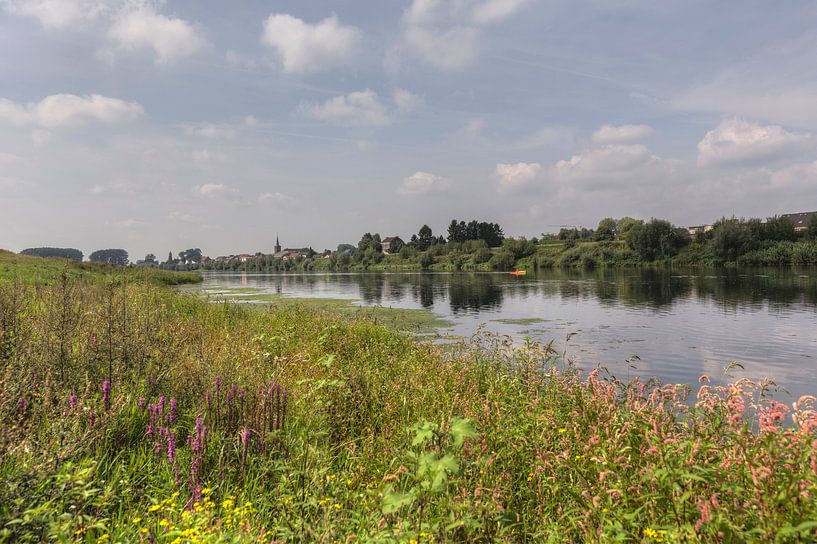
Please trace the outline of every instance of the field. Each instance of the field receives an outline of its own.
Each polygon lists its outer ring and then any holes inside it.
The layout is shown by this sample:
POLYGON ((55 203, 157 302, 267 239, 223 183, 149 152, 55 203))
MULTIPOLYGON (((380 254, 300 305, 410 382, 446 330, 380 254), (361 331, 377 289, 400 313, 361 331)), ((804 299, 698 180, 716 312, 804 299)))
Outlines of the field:
POLYGON ((817 525, 817 415, 814 397, 802 397, 792 407, 768 398, 769 384, 721 382, 722 376, 703 377, 695 386, 619 381, 599 370, 583 374, 548 346, 530 344, 517 348, 504 338, 484 337, 442 348, 363 316, 294 303, 259 310, 232 303, 215 304, 169 290, 166 277, 114 268, 79 268, 63 276, 61 264, 4 258, 4 281, 0 283, 0 541, 7 542, 702 542, 814 542, 817 525))

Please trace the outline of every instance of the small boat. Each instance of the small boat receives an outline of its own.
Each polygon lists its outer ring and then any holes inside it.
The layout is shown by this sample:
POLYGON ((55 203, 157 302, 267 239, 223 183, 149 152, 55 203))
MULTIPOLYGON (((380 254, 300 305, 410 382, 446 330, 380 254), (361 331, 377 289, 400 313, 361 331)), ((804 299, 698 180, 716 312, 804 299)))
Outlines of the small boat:
POLYGON ((525 276, 526 274, 526 270, 514 270, 508 273, 511 275, 516 276, 525 276))

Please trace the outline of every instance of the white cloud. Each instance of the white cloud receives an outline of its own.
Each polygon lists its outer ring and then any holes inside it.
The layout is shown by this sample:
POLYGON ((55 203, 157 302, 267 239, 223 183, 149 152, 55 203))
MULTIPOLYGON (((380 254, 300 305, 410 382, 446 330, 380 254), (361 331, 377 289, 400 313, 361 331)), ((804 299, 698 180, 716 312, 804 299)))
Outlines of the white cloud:
POLYGON ((0 165, 11 165, 16 164, 22 161, 22 158, 17 155, 9 153, 0 152, 0 165))
MULTIPOLYGON (((467 0, 445 1, 439 0, 414 0, 409 8, 405 10, 403 16, 404 27, 403 42, 425 62, 441 70, 458 70, 470 64, 476 57, 480 48, 480 42, 483 26, 498 22, 516 13, 532 0, 467 0)), ((388 59, 391 63, 395 59, 388 59)))
POLYGON ((302 104, 301 109, 311 117, 324 121, 353 125, 372 126, 380 126, 389 124, 392 120, 386 108, 381 102, 377 94, 371 90, 367 89, 335 97, 328 100, 321 104, 302 104))
POLYGON ((92 22, 108 11, 110 6, 110 1, 102 0, 0 0, 0 4, 7 12, 17 15, 31 17, 37 19, 43 27, 51 29, 63 29, 92 22))
POLYGON ((398 193, 404 195, 420 195, 443 190, 450 184, 449 180, 440 176, 426 172, 418 171, 410 176, 405 178, 398 189, 398 193))
POLYGON ((419 106, 423 101, 422 97, 409 91, 398 88, 394 90, 394 102, 399 112, 408 112, 419 106))
POLYGON ((205 150, 194 150, 191 154, 192 159, 197 162, 222 162, 226 160, 227 156, 225 153, 221 152, 205 150))
POLYGON ((428 28, 416 25, 410 25, 406 30, 404 36, 406 43, 426 62, 439 69, 446 70, 458 70, 470 64, 476 56, 479 48, 478 40, 480 32, 474 28, 462 26, 456 26, 442 30, 428 28))
POLYGON ((811 135, 792 133, 776 125, 762 125, 736 118, 724 119, 715 129, 708 132, 698 144, 698 162, 699 166, 748 164, 777 159, 802 149, 807 141, 811 141, 811 135))
POLYGON ((280 207, 288 207, 295 203, 295 199, 292 197, 279 192, 266 192, 259 195, 258 202, 267 203, 280 207))
POLYGON ((152 50, 156 56, 156 61, 161 64, 167 64, 191 55, 203 48, 205 41, 191 24, 181 19, 168 17, 158 13, 149 7, 143 7, 135 10, 125 11, 115 19, 107 34, 109 39, 114 43, 116 49, 127 51, 152 50))
POLYGON ((95 94, 81 96, 70 94, 57 94, 48 96, 39 102, 32 102, 23 104, 0 98, 0 120, 18 126, 32 125, 50 128, 65 126, 80 125, 94 121, 111 123, 132 120, 142 115, 144 111, 140 104, 95 94))
POLYGON ((485 24, 497 22, 513 15, 523 7, 531 2, 531 0, 488 0, 478 3, 474 8, 471 16, 475 22, 479 24, 485 24))
POLYGON ((653 133, 653 129, 647 125, 639 124, 641 125, 621 125, 617 126, 611 125, 604 125, 594 132, 592 138, 594 142, 602 144, 627 143, 640 141, 649 136, 653 133))
POLYGON ((541 169, 540 163, 527 163, 521 162, 514 164, 505 164, 501 163, 496 165, 496 174, 500 177, 499 191, 507 191, 521 188, 528 184, 535 179, 541 169))
POLYGON ((789 189, 804 188, 812 191, 817 188, 817 161, 809 163, 801 163, 790 165, 782 169, 772 172, 770 176, 770 182, 773 187, 777 189, 789 189))
POLYGON ((294 73, 315 71, 334 67, 339 63, 346 61, 352 54, 360 38, 360 31, 354 27, 342 25, 335 14, 315 24, 310 24, 288 14, 271 14, 264 23, 262 42, 275 49, 279 56, 285 71, 294 73))
POLYGON ((185 133, 190 136, 194 136, 211 139, 232 139, 237 135, 237 131, 233 128, 229 126, 212 124, 213 123, 202 123, 191 126, 185 128, 185 133))
POLYGON ((211 198, 213 198, 224 195, 237 192, 238 191, 221 183, 206 183, 195 187, 194 188, 194 193, 200 196, 211 198))
POLYGON ((146 226, 149 224, 146 222, 130 218, 129 219, 119 220, 113 222, 113 226, 120 228, 136 228, 146 226))
POLYGON ((560 160, 551 169, 549 175, 555 181, 568 184, 585 184, 588 188, 601 187, 612 182, 636 184, 643 182, 662 182, 672 167, 671 163, 651 153, 645 146, 638 144, 623 145, 619 144, 612 144, 590 149, 574 155, 568 160, 560 160))
POLYGON ((168 217, 171 221, 175 222, 190 223, 197 223, 202 222, 200 218, 194 215, 174 210, 169 213, 168 217))

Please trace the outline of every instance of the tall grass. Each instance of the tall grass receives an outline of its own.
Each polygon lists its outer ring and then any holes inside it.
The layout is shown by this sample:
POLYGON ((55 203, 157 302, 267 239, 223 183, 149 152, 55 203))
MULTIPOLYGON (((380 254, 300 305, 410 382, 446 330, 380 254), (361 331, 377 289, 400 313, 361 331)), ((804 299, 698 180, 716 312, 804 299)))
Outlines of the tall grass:
POLYGON ((598 371, 582 374, 546 345, 513 346, 507 339, 484 336, 447 348, 426 344, 371 323, 295 307, 257 311, 229 304, 211 304, 142 282, 119 282, 106 278, 32 286, 21 282, 0 285, 0 422, 0 542, 74 541, 177 542, 206 541, 321 542, 678 542, 813 541, 817 524, 817 414, 810 396, 788 407, 768 397, 768 385, 747 382, 713 386, 705 375, 698 387, 619 381, 598 371))

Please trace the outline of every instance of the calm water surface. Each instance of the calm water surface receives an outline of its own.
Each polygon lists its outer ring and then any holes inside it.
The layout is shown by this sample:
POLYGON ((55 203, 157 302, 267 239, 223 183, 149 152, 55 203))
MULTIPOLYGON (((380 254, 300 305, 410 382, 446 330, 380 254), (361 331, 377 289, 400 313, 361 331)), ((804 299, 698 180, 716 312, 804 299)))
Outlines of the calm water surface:
POLYGON ((519 342, 528 336, 543 341, 555 340, 560 350, 571 333, 566 353, 585 369, 603 365, 620 378, 655 376, 666 382, 693 383, 706 372, 718 383, 728 362, 739 361, 746 369, 733 371, 732 376, 770 377, 794 395, 817 393, 817 269, 754 269, 694 271, 660 270, 549 271, 518 278, 505 274, 479 273, 392 273, 298 274, 206 273, 203 289, 214 294, 225 288, 255 288, 263 292, 298 297, 348 298, 362 305, 429 309, 453 324, 442 333, 469 336, 482 325, 488 331, 509 335, 519 342))

